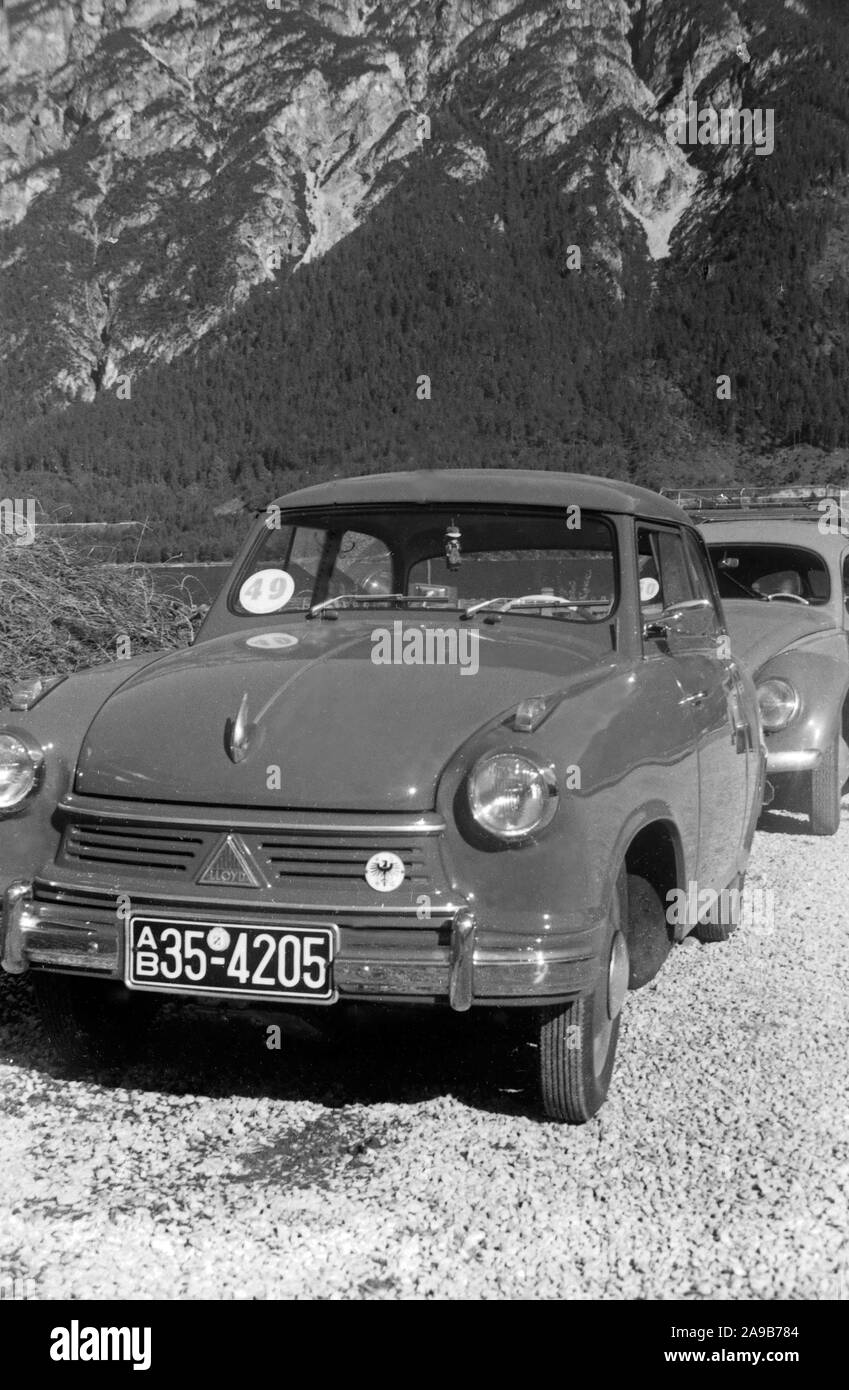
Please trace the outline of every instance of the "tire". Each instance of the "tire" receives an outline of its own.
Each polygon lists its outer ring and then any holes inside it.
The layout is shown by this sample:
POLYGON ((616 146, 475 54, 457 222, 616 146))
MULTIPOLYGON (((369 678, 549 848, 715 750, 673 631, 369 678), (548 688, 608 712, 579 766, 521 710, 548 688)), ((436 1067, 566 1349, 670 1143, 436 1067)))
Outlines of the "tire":
POLYGON ((32 976, 32 984, 42 1024, 57 1060, 75 1066, 119 1066, 134 1060, 142 1052, 156 1008, 156 1002, 147 996, 139 998, 110 982, 36 971, 32 976))
POLYGON ((606 1098, 613 1070, 618 1039, 622 1001, 627 991, 630 968, 627 942, 622 928, 627 921, 627 880, 623 869, 616 886, 610 927, 602 956, 602 966, 593 992, 566 1005, 555 1006, 541 1011, 538 1018, 539 1083, 544 1112, 553 1120, 575 1124, 585 1123, 597 1113, 606 1098))
MULTIPOLYGON (((736 930, 738 925, 737 916, 733 921, 721 923, 704 923, 697 926, 693 933, 698 941, 704 944, 719 943, 727 942, 736 930)), ((739 874, 734 887, 738 893, 742 894, 744 888, 746 874, 739 874)))
POLYGON ((650 982, 658 972, 670 953, 674 940, 674 929, 668 922, 665 908, 655 888, 646 878, 630 873, 627 880, 628 926, 627 935, 630 959, 629 990, 637 990, 650 982))
POLYGON ((841 815, 841 783, 839 765, 839 739, 835 738, 823 755, 819 764, 810 775, 809 805, 810 833, 815 836, 832 836, 839 830, 841 815))
POLYGON ((722 923, 707 923, 698 925, 694 932, 697 940, 703 944, 720 943, 728 941, 736 926, 722 923))

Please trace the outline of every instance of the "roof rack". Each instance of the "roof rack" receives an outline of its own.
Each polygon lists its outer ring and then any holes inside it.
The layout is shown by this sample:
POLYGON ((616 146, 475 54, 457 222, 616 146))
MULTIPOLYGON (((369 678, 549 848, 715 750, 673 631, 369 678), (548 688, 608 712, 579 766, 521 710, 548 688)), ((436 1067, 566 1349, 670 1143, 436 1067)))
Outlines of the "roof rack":
POLYGON ((837 503, 841 518, 849 518, 849 489, 842 488, 837 484, 830 483, 822 485, 792 485, 784 487, 757 486, 670 488, 661 488, 661 494, 685 510, 699 513, 699 520, 727 518, 729 513, 746 514, 756 511, 789 519, 794 518, 818 519, 826 509, 822 505, 827 499, 837 503))

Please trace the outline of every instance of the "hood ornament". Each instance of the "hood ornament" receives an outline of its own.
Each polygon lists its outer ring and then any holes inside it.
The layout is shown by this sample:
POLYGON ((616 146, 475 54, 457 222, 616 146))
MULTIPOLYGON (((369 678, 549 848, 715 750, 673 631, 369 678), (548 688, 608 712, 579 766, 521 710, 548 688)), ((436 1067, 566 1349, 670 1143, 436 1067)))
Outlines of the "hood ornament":
POLYGON ((248 721, 248 696, 246 691, 240 703, 238 711, 234 719, 227 719, 225 727, 225 745, 229 758, 235 763, 241 762, 248 754, 252 739, 256 731, 256 725, 248 721))

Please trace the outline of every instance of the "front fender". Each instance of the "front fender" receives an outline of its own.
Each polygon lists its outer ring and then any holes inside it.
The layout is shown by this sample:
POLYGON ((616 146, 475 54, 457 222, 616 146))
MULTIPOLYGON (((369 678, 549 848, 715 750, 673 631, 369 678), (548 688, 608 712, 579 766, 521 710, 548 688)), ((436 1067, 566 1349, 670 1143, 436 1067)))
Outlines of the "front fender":
POLYGON ((603 921, 627 847, 644 825, 662 820, 677 842, 682 880, 695 875, 698 839, 698 779, 694 748, 679 740, 672 718, 640 693, 641 675, 625 665, 603 682, 560 703, 554 714, 533 733, 512 732, 506 721, 480 732, 463 747, 442 774, 436 806, 448 826, 444 844, 447 878, 489 931, 517 940, 529 936, 540 942, 551 932, 592 933, 603 921), (468 809, 467 777, 476 760, 494 751, 523 753, 555 769, 561 796, 552 822, 520 844, 494 841, 475 826, 468 809), (570 768, 579 770, 579 783, 570 785, 570 768))
POLYGON ((796 753, 814 754, 813 766, 841 733, 844 704, 849 693, 849 652, 844 634, 833 632, 797 644, 767 661, 756 673, 756 686, 768 678, 780 678, 789 682, 799 694, 800 711, 786 729, 764 732, 768 758, 771 762, 778 755, 796 753))
POLYGON ((71 789, 79 752, 90 724, 105 701, 132 675, 164 654, 153 654, 88 669, 69 677, 50 691, 28 711, 0 710, 0 732, 23 733, 41 747, 44 753, 44 771, 38 790, 15 811, 0 818, 0 894, 16 879, 29 879, 57 853, 61 831, 56 813, 57 805, 71 789))

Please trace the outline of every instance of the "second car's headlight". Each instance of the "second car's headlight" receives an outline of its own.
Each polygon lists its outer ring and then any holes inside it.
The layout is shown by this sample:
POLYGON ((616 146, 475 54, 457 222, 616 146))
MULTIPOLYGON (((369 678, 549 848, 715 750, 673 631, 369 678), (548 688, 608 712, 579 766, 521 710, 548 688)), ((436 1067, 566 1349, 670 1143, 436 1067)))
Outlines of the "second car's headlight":
POLYGON ((34 788, 38 779, 40 768, 40 759, 17 737, 7 734, 0 734, 0 813, 14 808, 27 797, 34 788))
POLYGON ((474 767, 469 777, 469 797, 472 814, 479 825, 501 839, 519 839, 547 825, 556 811, 559 797, 555 776, 551 768, 539 766, 529 758, 517 754, 501 753, 484 756, 474 767))
POLYGON ((800 703, 798 694, 792 685, 783 679, 771 678, 758 684, 757 693, 762 725, 765 730, 772 731, 783 729, 791 722, 798 712, 800 703))

